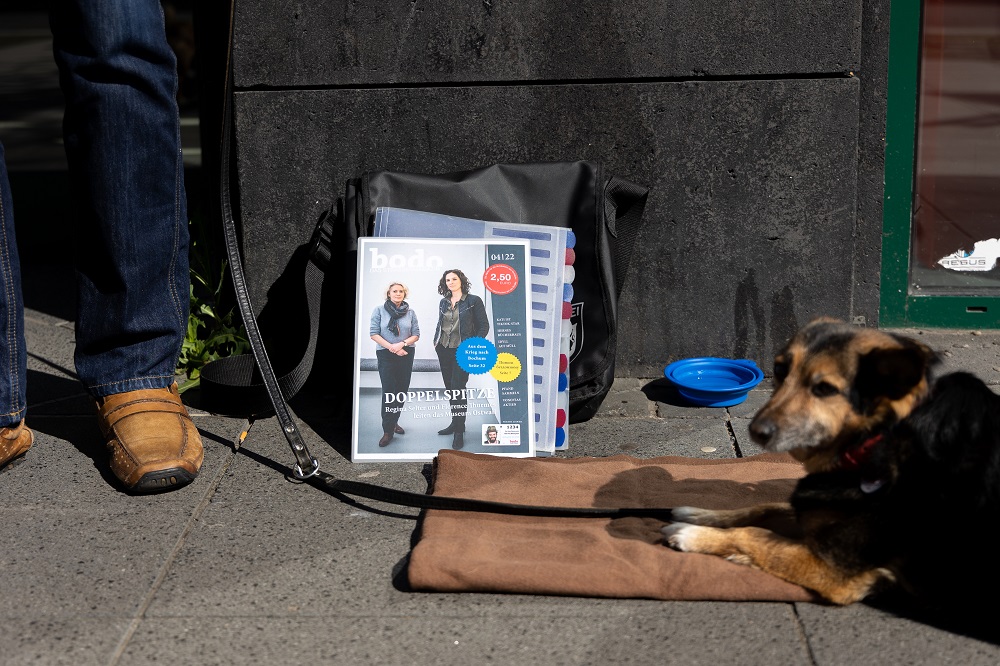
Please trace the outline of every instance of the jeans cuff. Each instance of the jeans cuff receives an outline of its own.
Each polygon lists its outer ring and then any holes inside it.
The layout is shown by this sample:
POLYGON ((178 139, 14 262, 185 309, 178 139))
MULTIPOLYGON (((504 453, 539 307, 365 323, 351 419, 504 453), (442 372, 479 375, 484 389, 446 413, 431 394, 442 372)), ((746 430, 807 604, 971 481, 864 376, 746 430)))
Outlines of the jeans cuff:
POLYGON ((8 427, 12 427, 17 425, 24 419, 25 413, 25 408, 23 408, 18 411, 0 415, 0 429, 8 427))
POLYGON ((90 386, 86 386, 88 391, 94 398, 101 398, 120 393, 137 390, 166 388, 170 386, 176 381, 176 376, 172 375, 166 375, 134 378, 90 386))

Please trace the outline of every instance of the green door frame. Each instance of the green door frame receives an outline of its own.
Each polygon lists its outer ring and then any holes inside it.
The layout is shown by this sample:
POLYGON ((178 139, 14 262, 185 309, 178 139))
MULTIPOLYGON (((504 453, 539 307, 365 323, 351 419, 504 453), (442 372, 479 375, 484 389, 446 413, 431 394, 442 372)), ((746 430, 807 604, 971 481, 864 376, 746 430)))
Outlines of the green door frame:
POLYGON ((896 327, 1000 328, 1000 297, 970 296, 916 295, 909 293, 909 273, 915 165, 915 155, 922 1, 917 0, 895 0, 891 4, 887 96, 882 255, 880 295, 880 326, 896 327))

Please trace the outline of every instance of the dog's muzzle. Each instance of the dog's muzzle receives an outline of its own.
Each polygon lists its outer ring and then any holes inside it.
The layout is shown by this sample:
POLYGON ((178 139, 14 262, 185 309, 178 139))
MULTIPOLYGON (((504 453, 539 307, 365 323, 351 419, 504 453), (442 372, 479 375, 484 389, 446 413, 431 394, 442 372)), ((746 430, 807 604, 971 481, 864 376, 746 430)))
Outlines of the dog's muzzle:
POLYGON ((770 419, 764 418, 754 418, 751 422, 748 428, 752 439, 755 443, 765 447, 773 438, 778 429, 777 424, 770 419))

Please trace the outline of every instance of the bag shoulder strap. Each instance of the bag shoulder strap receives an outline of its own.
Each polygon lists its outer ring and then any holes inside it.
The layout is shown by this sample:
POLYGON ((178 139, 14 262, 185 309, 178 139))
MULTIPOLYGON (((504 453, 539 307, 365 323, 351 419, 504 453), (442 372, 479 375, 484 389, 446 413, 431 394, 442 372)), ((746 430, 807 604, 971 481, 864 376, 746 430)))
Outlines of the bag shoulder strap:
POLYGON ((612 176, 605 187, 604 193, 605 197, 604 208, 605 223, 616 240, 613 256, 615 279, 616 297, 620 297, 640 229, 642 217, 649 191, 647 188, 617 176, 612 176))
MULTIPOLYGON (((270 414, 272 410, 272 402, 253 354, 241 354, 218 359, 204 366, 201 373, 201 398, 203 408, 214 413, 241 416, 270 414)), ((316 354, 319 326, 321 295, 326 263, 323 256, 329 257, 329 244, 321 246, 323 233, 329 226, 329 222, 325 216, 317 226, 306 262, 302 288, 305 294, 305 302, 308 314, 308 329, 307 345, 300 360, 294 368, 276 380, 283 396, 288 399, 296 395, 309 377, 316 354)), ((233 263, 235 259, 230 251, 229 263, 231 271, 238 270, 242 273, 242 267, 233 263)), ((231 187, 224 172, 222 184, 223 189, 231 187)))

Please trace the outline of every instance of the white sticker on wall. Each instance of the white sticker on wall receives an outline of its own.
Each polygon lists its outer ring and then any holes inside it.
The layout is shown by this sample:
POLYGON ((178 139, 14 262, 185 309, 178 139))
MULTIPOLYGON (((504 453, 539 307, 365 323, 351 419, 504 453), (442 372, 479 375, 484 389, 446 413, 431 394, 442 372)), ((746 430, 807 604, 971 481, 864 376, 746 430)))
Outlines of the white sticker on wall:
POLYGON ((960 250, 943 258, 939 259, 937 263, 945 268, 958 271, 990 271, 995 267, 1000 256, 1000 237, 976 242, 972 252, 960 250))

